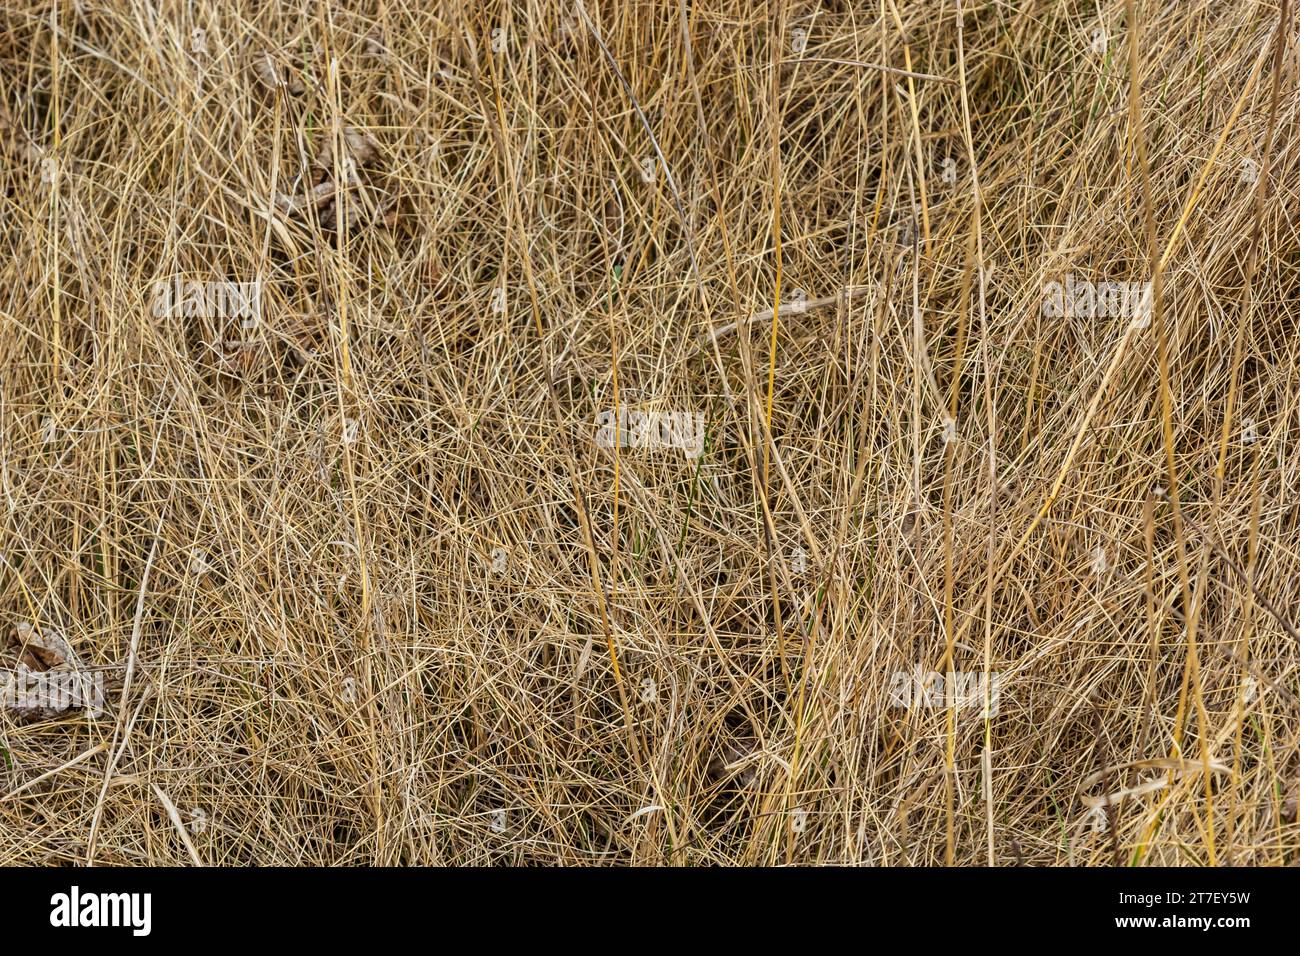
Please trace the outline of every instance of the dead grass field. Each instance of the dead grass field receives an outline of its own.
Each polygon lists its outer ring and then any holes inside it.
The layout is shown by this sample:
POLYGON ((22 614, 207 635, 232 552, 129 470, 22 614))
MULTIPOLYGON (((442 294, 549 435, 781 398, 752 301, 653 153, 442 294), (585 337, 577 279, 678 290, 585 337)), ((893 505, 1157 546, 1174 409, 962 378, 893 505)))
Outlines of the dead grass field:
POLYGON ((1300 372, 1299 36, 1288 1, 922 0, 536 2, 9 0, 0 14, 0 436, 0 666, 103 676, 103 709, 0 707, 0 864, 439 864, 1292 865, 1299 862, 1300 372), (1045 308, 1054 281, 1149 287, 1145 316, 1045 308), (899 704, 900 674, 953 673, 998 697, 899 704), (188 283, 260 283, 254 318, 188 295, 188 283), (632 412, 627 442, 596 440, 614 409, 632 412))

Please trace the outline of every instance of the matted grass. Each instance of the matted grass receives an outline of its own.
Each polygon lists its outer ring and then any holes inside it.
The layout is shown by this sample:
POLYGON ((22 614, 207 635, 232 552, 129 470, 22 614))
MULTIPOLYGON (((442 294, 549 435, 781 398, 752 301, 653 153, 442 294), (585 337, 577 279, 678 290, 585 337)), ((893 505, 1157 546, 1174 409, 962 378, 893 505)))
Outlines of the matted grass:
POLYGON ((108 675, 102 714, 0 712, 0 863, 399 864, 1293 864, 1300 860, 1297 641, 1300 594, 1297 65, 1295 18, 1285 2, 1031 0, 964 4, 934 0, 518 3, 10 2, 0 14, 0 149, 6 255, 0 260, 0 642, 7 666, 76 667, 108 675), (1057 315, 1044 292, 1066 280, 1152 284, 1151 315, 1057 315), (156 302, 155 283, 262 283, 258 322, 156 302), (997 708, 899 705, 900 676, 934 671, 998 688, 997 708), (597 442, 600 417, 619 408, 703 428, 701 453, 646 435, 597 442), (66 641, 52 663, 30 641, 45 631, 66 641))

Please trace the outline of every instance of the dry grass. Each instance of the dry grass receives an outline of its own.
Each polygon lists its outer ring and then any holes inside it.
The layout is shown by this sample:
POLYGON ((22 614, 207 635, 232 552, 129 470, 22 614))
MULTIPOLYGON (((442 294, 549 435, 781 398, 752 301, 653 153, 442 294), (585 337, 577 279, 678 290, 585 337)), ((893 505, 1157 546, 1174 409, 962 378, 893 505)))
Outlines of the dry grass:
POLYGON ((10 2, 0 15, 5 258, 0 263, 0 611, 4 635, 57 630, 82 662, 112 675, 103 715, 0 716, 0 862, 279 864, 445 863, 1290 864, 1300 862, 1297 643, 1291 621, 1300 618, 1298 100, 1295 16, 1271 2, 1035 0, 971 3, 906 0, 767 3, 587 0, 585 14, 547 3, 10 2), (263 282, 263 321, 244 336, 227 319, 152 313, 152 284, 174 278, 263 282), (705 453, 598 446, 595 416, 617 405, 707 416, 705 453), (1155 284, 1154 321, 1044 316, 1044 283, 1062 276, 1155 284), (894 706, 893 674, 916 669, 1002 675, 999 711, 894 706))

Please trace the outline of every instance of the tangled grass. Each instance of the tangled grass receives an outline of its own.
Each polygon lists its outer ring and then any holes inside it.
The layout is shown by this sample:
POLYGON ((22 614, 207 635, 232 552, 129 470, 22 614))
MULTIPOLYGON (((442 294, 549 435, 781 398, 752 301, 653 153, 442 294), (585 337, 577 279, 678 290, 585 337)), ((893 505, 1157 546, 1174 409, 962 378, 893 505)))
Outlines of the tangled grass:
POLYGON ((1300 599, 1297 171, 1300 62, 1290 4, 1209 0, 943 0, 482 3, 11 0, 0 14, 4 260, 0 260, 0 626, 10 659, 108 674, 102 713, 0 711, 0 862, 30 864, 1296 864, 1300 859, 1296 609, 1300 599), (1065 280, 1152 284, 1147 316, 1054 314, 1043 291, 1065 280), (261 282, 257 322, 188 300, 184 282, 261 282), (911 698, 907 674, 973 678, 980 699, 911 698), (639 430, 662 411, 703 427, 701 454, 639 430), (599 415, 632 413, 628 441, 597 441, 599 415), (46 630, 68 650, 47 661, 30 642, 46 630), (183 299, 158 306, 157 282, 183 299))

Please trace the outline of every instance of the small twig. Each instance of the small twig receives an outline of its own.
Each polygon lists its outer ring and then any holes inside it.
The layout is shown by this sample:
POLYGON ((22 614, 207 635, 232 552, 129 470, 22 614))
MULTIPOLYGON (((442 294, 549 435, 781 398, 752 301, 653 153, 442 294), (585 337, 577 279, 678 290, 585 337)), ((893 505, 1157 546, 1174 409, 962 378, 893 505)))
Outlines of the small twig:
MULTIPOLYGON (((798 303, 788 303, 780 306, 778 312, 780 316, 800 314, 811 309, 827 307, 867 293, 875 287, 869 286, 857 286, 844 288, 837 295, 808 300, 798 303)), ((695 351, 703 350, 713 343, 716 338, 737 330, 742 325, 747 325, 754 322, 770 320, 773 316, 773 310, 769 308, 754 313, 742 320, 713 329, 697 342, 695 351)))
POLYGON ((126 704, 131 687, 139 645, 146 593, 167 511, 164 507, 154 533, 154 539, 142 573, 135 612, 118 717, 113 735, 110 755, 105 770, 103 783, 94 811, 87 843, 86 864, 92 866, 99 824, 107 791, 121 752, 117 745, 120 738, 124 739, 127 730, 123 726, 126 714, 126 704))
POLYGON ((60 766, 46 772, 12 790, 2 798, 0 798, 0 802, 10 800, 34 786, 104 750, 109 744, 102 740, 99 744, 85 751, 78 756, 60 766))

